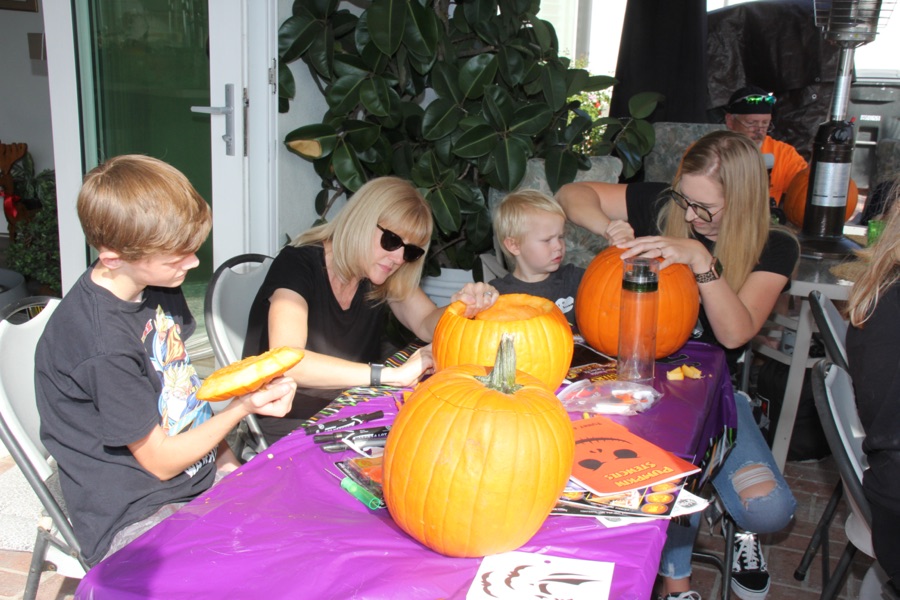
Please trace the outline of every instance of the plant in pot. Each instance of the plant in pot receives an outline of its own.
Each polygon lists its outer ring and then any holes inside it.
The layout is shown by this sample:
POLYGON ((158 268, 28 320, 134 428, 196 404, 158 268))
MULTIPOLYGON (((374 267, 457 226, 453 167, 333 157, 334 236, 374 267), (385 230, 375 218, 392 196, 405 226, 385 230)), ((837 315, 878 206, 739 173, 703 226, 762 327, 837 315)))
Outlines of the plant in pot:
POLYGON ((288 64, 303 59, 329 107, 319 123, 302 126, 285 136, 286 148, 312 162, 323 184, 315 199, 316 212, 323 221, 337 198, 353 193, 371 177, 393 174, 412 181, 430 204, 436 222, 425 275, 435 275, 442 267, 473 268, 479 253, 491 247, 492 231, 486 200, 488 189, 514 190, 521 180, 529 158, 543 158, 547 179, 552 191, 575 178, 578 169, 589 169, 589 158, 577 150, 592 129, 604 128, 600 151, 623 158, 625 177, 635 173, 654 144, 654 129, 646 120, 662 97, 650 92, 632 97, 630 119, 590 118, 573 95, 609 88, 616 80, 571 67, 569 59, 560 56, 554 26, 538 17, 539 0, 374 0, 362 3, 362 11, 354 14, 339 0, 295 0, 291 15, 279 28, 279 78, 280 110, 287 111, 296 85, 288 64))
POLYGON ((7 261, 9 268, 18 272, 39 286, 41 294, 61 296, 61 277, 59 237, 56 200, 55 173, 49 169, 35 175, 33 159, 29 153, 22 158, 9 169, 15 184, 16 194, 20 196, 26 205, 37 207, 30 218, 17 223, 15 239, 11 239, 7 252, 7 261))

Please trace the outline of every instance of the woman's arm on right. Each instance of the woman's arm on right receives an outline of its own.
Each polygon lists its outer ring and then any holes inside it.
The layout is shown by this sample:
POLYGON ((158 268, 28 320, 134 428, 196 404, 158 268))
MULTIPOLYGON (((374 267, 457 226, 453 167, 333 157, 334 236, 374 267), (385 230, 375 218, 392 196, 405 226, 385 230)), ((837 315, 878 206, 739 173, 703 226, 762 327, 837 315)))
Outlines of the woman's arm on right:
POLYGON ((626 184, 620 184, 596 182, 577 182, 564 185, 557 193, 556 197, 570 221, 596 234, 604 237, 612 244, 618 244, 634 238, 633 228, 627 223, 626 184))

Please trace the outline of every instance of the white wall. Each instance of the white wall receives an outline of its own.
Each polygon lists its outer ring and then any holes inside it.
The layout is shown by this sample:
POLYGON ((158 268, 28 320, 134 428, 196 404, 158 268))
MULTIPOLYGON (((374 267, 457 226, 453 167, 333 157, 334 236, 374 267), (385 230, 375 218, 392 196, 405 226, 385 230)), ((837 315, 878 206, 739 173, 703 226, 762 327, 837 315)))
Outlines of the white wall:
MULTIPOLYGON (((27 33, 43 33, 43 23, 40 13, 5 10, 0 10, 0 80, 2 87, 0 94, 0 143, 26 143, 35 163, 36 172, 54 167, 50 112, 49 92, 46 61, 29 59, 27 33)), ((6 233, 6 218, 0 212, 0 233, 6 233)))

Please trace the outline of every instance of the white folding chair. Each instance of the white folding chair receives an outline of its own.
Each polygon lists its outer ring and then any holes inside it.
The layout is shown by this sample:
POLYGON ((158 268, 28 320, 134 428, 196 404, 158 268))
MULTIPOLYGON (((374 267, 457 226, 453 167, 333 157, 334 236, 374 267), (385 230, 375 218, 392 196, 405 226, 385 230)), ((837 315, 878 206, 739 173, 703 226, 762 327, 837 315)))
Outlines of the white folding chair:
POLYGON ((817 410, 829 445, 838 467, 850 512, 845 524, 848 542, 834 571, 829 573, 828 567, 823 569, 823 583, 822 600, 831 600, 837 596, 856 551, 861 550, 870 557, 874 557, 871 535, 871 511, 862 487, 863 472, 868 468, 866 457, 862 449, 865 433, 859 420, 851 378, 845 370, 824 358, 815 365, 812 376, 812 389, 817 410))
POLYGON ((26 298, 6 306, 0 318, 0 417, 0 438, 42 504, 44 515, 39 521, 29 572, 23 597, 27 600, 35 599, 45 561, 55 564, 57 572, 67 577, 82 578, 88 569, 65 510, 61 494, 58 490, 58 476, 55 465, 39 437, 40 419, 36 404, 34 380, 34 360, 36 345, 50 316, 58 304, 60 299, 42 296, 26 298))
MULTIPOLYGON (((831 362, 846 371, 848 370, 845 343, 848 326, 833 302, 818 290, 814 290, 809 294, 810 310, 826 351, 827 356, 831 362)), ((839 477, 832 494, 814 531, 807 548, 794 574, 795 579, 803 581, 816 553, 821 549, 823 569, 827 569, 830 563, 828 537, 828 531, 843 493, 843 482, 839 477)))
MULTIPOLYGON (((206 329, 218 366, 222 367, 233 363, 241 359, 251 305, 266 276, 273 259, 261 254, 244 254, 230 258, 216 269, 208 285, 204 303, 204 310, 206 329)), ((253 453, 258 453, 268 447, 255 415, 248 415, 245 419, 249 432, 248 446, 253 453)))

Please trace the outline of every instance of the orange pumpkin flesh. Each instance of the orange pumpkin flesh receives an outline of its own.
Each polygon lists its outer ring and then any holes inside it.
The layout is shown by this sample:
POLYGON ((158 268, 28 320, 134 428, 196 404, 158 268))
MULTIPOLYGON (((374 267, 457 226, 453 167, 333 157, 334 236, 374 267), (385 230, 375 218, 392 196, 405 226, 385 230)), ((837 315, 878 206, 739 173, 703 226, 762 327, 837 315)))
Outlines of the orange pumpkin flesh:
POLYGON ((569 479, 574 451, 574 438, 570 419, 556 397, 536 378, 514 369, 514 383, 523 386, 513 392, 494 389, 474 377, 486 375, 491 370, 484 366, 462 365, 446 368, 419 385, 402 408, 388 436, 384 456, 384 498, 393 520, 410 536, 438 553, 455 557, 477 557, 514 550, 527 542, 543 524, 569 479))
POLYGON ((305 354, 300 350, 288 347, 279 347, 256 356, 251 356, 217 370, 204 380, 196 394, 197 400, 208 401, 221 401, 256 391, 300 362, 305 354))
MULTIPOLYGON (((808 189, 810 169, 808 167, 796 174, 786 190, 782 206, 788 221, 797 227, 802 228, 804 219, 808 189)), ((847 201, 845 211, 845 223, 853 216, 858 202, 858 188, 855 182, 850 178, 847 194, 847 201)))
POLYGON ((456 365, 467 364, 493 366, 502 333, 514 333, 517 368, 538 378, 553 392, 562 382, 569 368, 574 348, 572 330, 561 310, 551 300, 525 294, 504 294, 499 296, 494 305, 470 319, 464 316, 465 306, 460 300, 448 306, 437 325, 433 341, 433 355, 437 371, 456 365))
MULTIPOLYGON (((587 268, 580 284, 575 303, 576 319, 579 331, 591 347, 609 356, 616 356, 618 349, 619 318, 623 270, 622 254, 624 249, 609 247, 596 256, 587 268)), ((659 308, 657 326, 657 360, 677 352, 689 338, 696 324, 699 313, 699 293, 694 275, 688 266, 681 264, 674 264, 662 270, 659 275, 659 308)))

